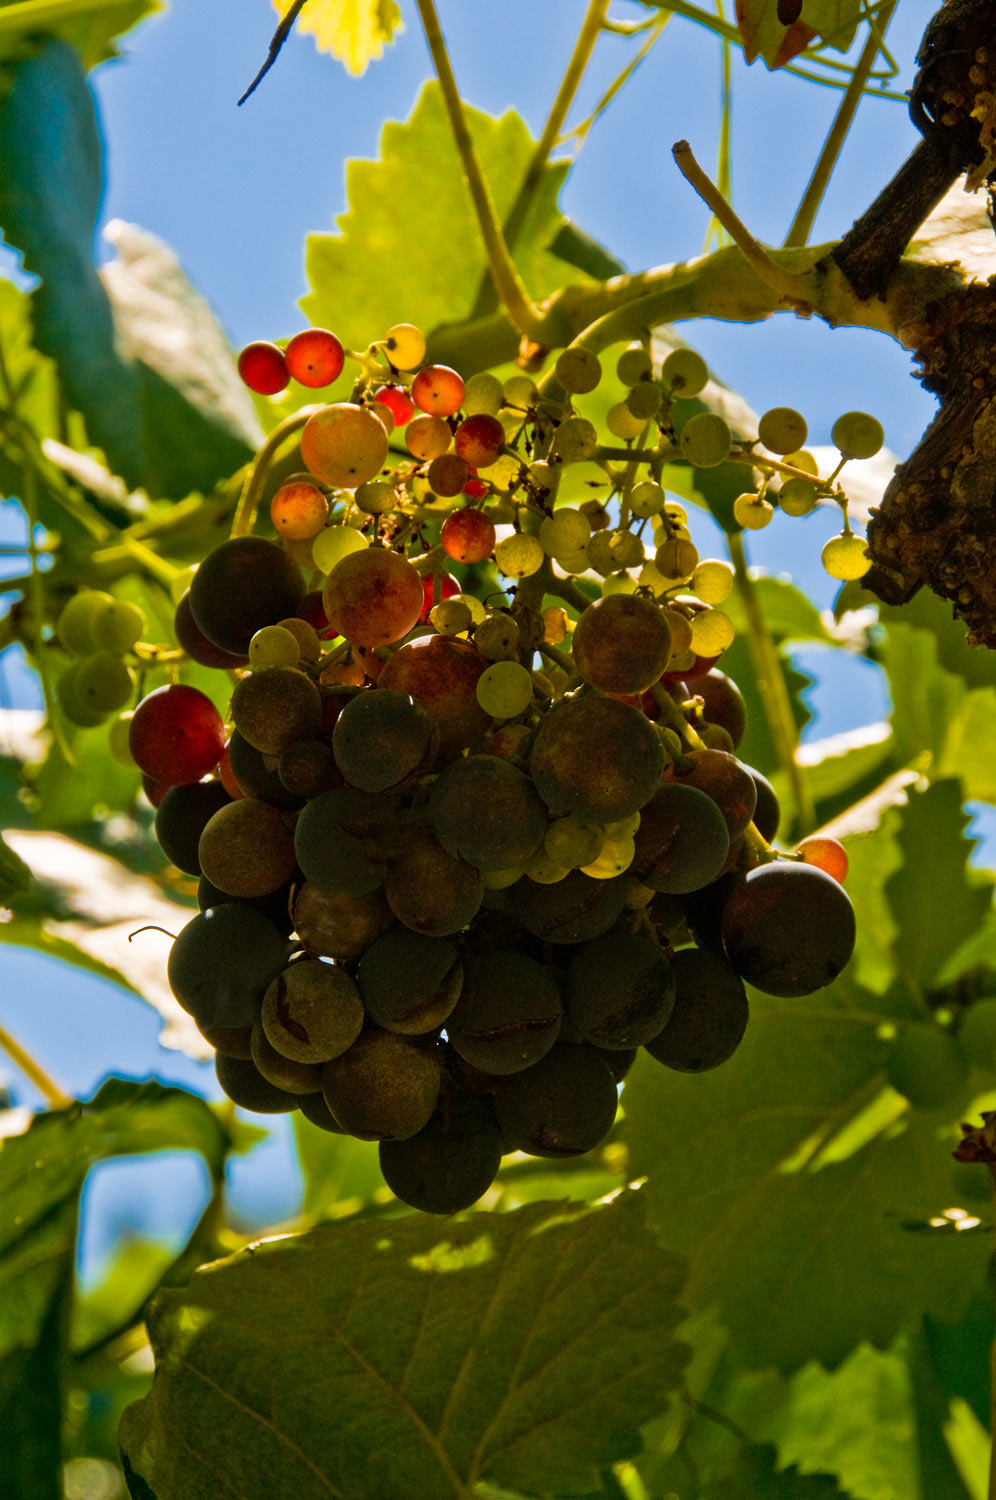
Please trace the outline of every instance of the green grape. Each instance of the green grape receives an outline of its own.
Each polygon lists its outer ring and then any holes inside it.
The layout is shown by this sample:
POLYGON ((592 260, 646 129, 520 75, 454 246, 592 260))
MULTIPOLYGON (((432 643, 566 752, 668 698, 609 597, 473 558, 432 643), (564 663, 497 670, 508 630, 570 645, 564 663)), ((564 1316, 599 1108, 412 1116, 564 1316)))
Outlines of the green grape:
POLYGON ((616 841, 631 837, 640 829, 642 813, 638 810, 616 819, 607 821, 601 825, 603 834, 606 839, 616 841))
POLYGON ((249 665, 254 670, 275 666, 296 667, 301 659, 300 645, 292 632, 281 625, 271 625, 262 628, 254 634, 249 643, 249 665))
POLYGON ((115 602, 110 594, 104 591, 86 589, 73 596, 63 608, 56 623, 56 635, 63 646, 71 655, 82 656, 92 653, 97 644, 93 635, 93 625, 99 615, 115 602))
POLYGON ((641 381, 630 389, 624 403, 631 415, 642 423, 653 417, 662 405, 663 394, 659 386, 653 381, 641 381))
POLYGON ((996 1068, 996 998, 984 997, 974 1002, 962 1017, 958 1034, 958 1040, 963 1053, 970 1062, 987 1069, 996 1068))
POLYGON ((649 355, 642 346, 636 345, 624 351, 619 357, 616 367, 617 377, 623 385, 634 386, 639 382, 651 379, 653 366, 649 355))
POLYGON ((733 588, 735 575, 731 565, 719 559, 704 559, 698 563, 692 574, 691 581, 692 590, 696 597, 706 604, 715 605, 722 603, 730 594, 733 588))
POLYGON ((514 718, 521 714, 532 700, 533 692, 533 681, 530 672, 518 662, 499 661, 486 668, 478 680, 476 690, 477 701, 483 710, 495 719, 501 720, 514 718))
POLYGON ((804 516, 812 512, 818 504, 817 487, 809 480, 797 477, 791 477, 783 482, 778 493, 778 502, 782 511, 791 516, 798 517, 804 516))
POLYGON ((881 450, 884 442, 884 431, 882 425, 875 417, 863 412, 848 412, 839 417, 832 427, 831 436, 834 444, 845 458, 866 459, 873 457, 881 450))
POLYGON ((867 573, 872 565, 872 559, 868 556, 865 540, 849 532, 843 532, 827 541, 821 553, 823 566, 830 577, 843 581, 851 581, 859 579, 867 573))
POLYGON ((426 346, 424 335, 418 328, 411 324, 402 323, 391 326, 383 342, 384 347, 392 364, 398 370, 411 370, 425 358, 426 346))
POLYGON ((487 617, 487 611, 482 602, 473 595, 467 594, 459 594, 444 603, 461 604, 469 611, 471 624, 477 626, 487 617))
POLYGON ((493 375, 488 372, 478 372, 467 380, 465 386, 463 408, 467 415, 497 415, 504 403, 504 393, 502 383, 493 375))
POLYGON ((967 1078, 968 1065, 962 1050, 955 1039, 933 1022, 913 1022, 903 1030, 892 1045, 886 1067, 889 1083, 914 1106, 929 1109, 947 1104, 959 1091, 967 1078))
POLYGON ((588 548, 584 547, 576 551, 559 556, 555 560, 558 568, 566 574, 578 574, 586 572, 590 566, 588 548))
POLYGON ((504 576, 517 579, 528 576, 538 571, 543 564, 545 555, 542 544, 537 537, 524 533, 516 533, 496 543, 494 550, 495 561, 498 569, 504 576))
POLYGON ((612 572, 604 578, 602 589, 603 597, 609 597, 616 594, 635 595, 638 586, 636 581, 625 571, 612 572))
POLYGON ((563 507, 542 522, 539 529, 538 538, 546 554, 556 559, 584 550, 591 538, 592 530, 590 519, 580 511, 569 507, 563 507))
POLYGON ((312 557, 315 567, 328 575, 343 558, 355 552, 366 550, 369 546, 368 539, 352 526, 342 525, 333 525, 322 530, 312 543, 312 557))
POLYGON ((606 839, 598 856, 594 861, 582 867, 582 872, 590 878, 600 880, 613 879, 628 870, 635 856, 635 843, 632 837, 617 839, 606 839))
POLYGON ((147 623, 145 614, 139 607, 127 601, 110 598, 108 602, 97 608, 92 618, 90 627, 94 646, 120 655, 132 649, 144 633, 147 623))
POLYGON ((806 441, 808 427, 804 417, 796 410, 786 407, 777 407, 764 412, 759 421, 759 440, 769 451, 780 455, 800 449, 806 441))
POLYGON ((73 691, 79 703, 102 715, 121 709, 131 696, 134 685, 133 674, 121 657, 108 650, 99 650, 81 659, 76 667, 73 691))
POLYGON ((571 867, 554 860, 542 846, 534 852, 523 864, 522 873, 531 880, 540 885, 549 885, 559 883, 570 873, 571 867))
POLYGON ((585 394, 594 390, 600 382, 602 371, 600 361, 594 352, 582 346, 573 346, 562 351, 555 364, 554 373, 556 379, 568 394, 585 394))
POLYGON ((722 417, 713 412, 702 412, 691 417, 685 424, 681 432, 679 444, 683 456, 695 467, 716 467, 728 458, 733 444, 733 435, 728 425, 722 417))
POLYGON ((544 838, 544 850, 551 860, 567 869, 580 868, 593 862, 600 855, 605 839, 602 829, 596 825, 582 822, 572 814, 551 822, 544 838))
POLYGON ((698 550, 692 542, 681 538, 676 537, 665 540, 658 548, 654 560, 656 566, 664 577, 675 580, 684 580, 690 578, 698 563, 698 550))
POLYGON ((594 425, 584 417, 570 417, 560 424, 555 433, 553 443, 554 450, 561 460, 566 464, 587 460, 594 454, 598 445, 598 436, 594 425))
POLYGON ((633 415, 627 403, 623 401, 615 404, 609 408, 606 418, 606 425, 610 433, 621 440, 630 441, 638 437, 645 427, 645 421, 633 415))
POLYGON ((735 628, 730 617, 721 610, 710 608, 693 616, 691 623, 691 648, 698 655, 706 658, 719 656, 732 642, 735 636, 735 628))
POLYGON ((629 503, 632 514, 639 519, 645 519, 663 512, 666 499, 665 493, 661 486, 651 481, 643 481, 633 487, 629 495, 629 503))
POLYGON ((520 641, 520 630, 515 620, 510 614, 498 613, 487 618, 475 629, 473 639, 475 648, 487 661, 501 661, 518 660, 520 641))
POLYGON ((120 764, 130 769, 136 769, 136 763, 130 749, 129 738, 131 720, 133 716, 133 710, 121 714, 110 727, 108 738, 108 747, 113 758, 120 764))
POLYGON ((462 598, 456 597, 443 600, 430 611, 429 621, 441 635, 454 636, 469 630, 472 624, 472 616, 469 608, 462 598))
POLYGON ((695 396, 705 387, 709 378, 708 368, 704 360, 694 350, 681 348, 672 351, 665 359, 662 366, 661 377, 664 386, 673 394, 686 398, 695 396))
POLYGON ((517 866, 504 869, 483 871, 482 876, 484 885, 486 890, 502 890, 507 889, 521 879, 524 872, 521 866, 517 866))
POLYGON ((644 550, 642 540, 628 529, 597 531, 588 546, 587 552, 589 565, 604 576, 614 572, 641 565, 644 560, 644 550))
POLYGON ((515 375, 505 381, 503 387, 503 393, 505 404, 519 410, 524 410, 534 406, 539 397, 539 391, 534 381, 526 375, 515 375))
MULTIPOLYGON (((479 475, 488 480, 498 491, 508 491, 519 485, 522 468, 522 462, 514 453, 500 454, 494 465, 479 469, 479 475)), ((489 512, 493 521, 498 522, 498 517, 493 508, 489 512)))
POLYGON ((736 498, 732 508, 733 518, 739 526, 745 529, 758 530, 767 526, 773 518, 774 508, 767 499, 753 492, 745 492, 736 498))
MULTIPOLYGON (((357 506, 367 514, 378 515, 383 514, 395 508, 399 503, 399 497, 392 484, 381 480, 370 480, 357 487, 354 497, 357 506)), ((312 550, 314 557, 314 546, 312 550)))

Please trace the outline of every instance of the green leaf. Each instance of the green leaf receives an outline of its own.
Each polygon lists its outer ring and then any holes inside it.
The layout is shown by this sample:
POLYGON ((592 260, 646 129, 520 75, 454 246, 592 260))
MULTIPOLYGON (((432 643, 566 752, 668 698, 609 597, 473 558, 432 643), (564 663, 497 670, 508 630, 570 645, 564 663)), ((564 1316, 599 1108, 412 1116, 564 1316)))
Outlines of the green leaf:
POLYGON ((9 846, 0 835, 0 907, 9 904, 11 898, 25 892, 30 889, 32 879, 30 869, 20 857, 9 846))
MULTIPOLYGON (((834 640, 829 634, 817 608, 787 577, 767 575, 751 568, 751 588, 772 634, 777 641, 804 641, 832 645, 834 640)), ((739 634, 746 632, 749 628, 746 616, 736 589, 721 606, 733 621, 739 634)))
POLYGON ((734 1494, 738 1500, 848 1500, 830 1474, 805 1475, 795 1468, 781 1469, 776 1466, 778 1454, 772 1445, 744 1445, 733 1469, 718 1482, 703 1492, 703 1500, 727 1500, 734 1494))
POLYGON ((0 1450, 0 1493, 32 1500, 62 1500, 62 1429, 64 1389, 65 1338, 72 1285, 73 1254, 71 1241, 58 1252, 56 1278, 33 1344, 8 1350, 0 1359, 0 1429, 4 1434, 0 1450))
POLYGON ((134 254, 106 271, 114 306, 92 260, 94 231, 101 193, 101 147, 93 100, 76 52, 64 42, 50 41, 33 57, 13 65, 11 89, 0 103, 0 151, 6 166, 0 181, 0 225, 8 242, 22 252, 25 266, 42 279, 32 298, 37 348, 55 360, 68 402, 84 416, 90 440, 105 452, 109 466, 129 484, 169 498, 208 489, 246 461, 253 445, 245 426, 229 410, 234 385, 220 390, 217 381, 221 336, 202 302, 184 281, 165 247, 139 267, 134 254))
POLYGON ((119 1435, 131 1465, 161 1500, 203 1500, 205 1474, 219 1474, 245 1500, 342 1494, 355 1500, 468 1498, 478 1479, 506 1488, 561 1494, 599 1488, 599 1468, 639 1451, 639 1425, 659 1410, 680 1377, 686 1351, 674 1338, 680 1277, 676 1261, 658 1251, 644 1225, 638 1194, 593 1211, 566 1204, 537 1205, 506 1215, 472 1214, 449 1226, 419 1215, 386 1222, 327 1225, 300 1236, 267 1243, 196 1274, 185 1289, 160 1293, 148 1320, 158 1368, 151 1395, 125 1413, 119 1435))
MULTIPOLYGON (((400 9, 394 0, 312 0, 296 21, 298 32, 313 34, 319 51, 325 51, 344 64, 348 72, 356 76, 362 75, 370 62, 381 58, 386 45, 393 41, 395 33, 402 28, 400 9)), ((290 10, 292 0, 273 0, 275 8, 282 17, 290 10)))
POLYGON ((992 905, 992 886, 969 868, 969 857, 975 843, 963 835, 969 819, 963 812, 961 787, 954 779, 935 782, 923 792, 911 791, 905 808, 900 813, 897 845, 902 864, 889 876, 885 889, 897 933, 892 946, 899 972, 924 991, 933 986, 948 957, 975 932, 992 905))
MULTIPOLYGON (((762 690, 755 675, 745 634, 740 631, 717 665, 734 680, 745 698, 747 722, 746 733, 737 748, 738 757, 768 777, 781 768, 768 727, 762 690)), ((803 696, 813 679, 797 669, 784 650, 779 649, 797 730, 801 732, 811 717, 803 696)))
POLYGON ((106 59, 117 55, 116 40, 144 19, 162 8, 161 0, 81 0, 74 4, 69 0, 32 0, 27 4, 17 0, 0 0, 0 58, 23 54, 26 39, 42 36, 54 36, 71 45, 79 52, 83 66, 87 69, 106 59), (2 14, 9 7, 15 7, 12 18, 2 14))
POLYGON ((630 1144, 630 1172, 647 1175, 651 1222, 665 1248, 690 1256, 689 1300, 698 1309, 717 1302, 739 1357, 753 1366, 772 1364, 790 1372, 814 1358, 834 1367, 863 1339, 883 1348, 922 1309, 955 1318, 984 1271, 986 1247, 944 1234, 909 1232, 945 1207, 951 1190, 947 1152, 932 1127, 912 1116, 908 1129, 896 1135, 893 1111, 874 1137, 843 1160, 820 1166, 816 1152, 828 1131, 839 1130, 877 1096, 886 1044, 876 1036, 877 1001, 844 977, 805 1001, 778 1001, 750 991, 752 1014, 745 1038, 734 1057, 716 1071, 689 1077, 669 1071, 647 1056, 639 1058, 625 1084, 623 1136, 630 1144))
POLYGON ((293 1124, 304 1183, 302 1213, 321 1217, 334 1204, 339 1214, 345 1213, 345 1204, 354 1199, 357 1209, 370 1202, 383 1185, 376 1143, 345 1135, 336 1135, 311 1124, 299 1111, 294 1111, 293 1124))
POLYGON ((881 660, 886 673, 893 706, 891 718, 898 756, 903 764, 924 763, 926 756, 939 761, 944 749, 951 723, 959 711, 965 690, 963 682, 939 663, 937 641, 932 633, 901 623, 893 623, 889 628, 881 653, 881 660))
POLYGON ((996 743, 996 691, 992 688, 978 688, 965 693, 957 712, 948 723, 948 731, 936 768, 937 775, 960 778, 964 799, 996 802, 996 758, 993 754, 993 747, 996 743))
POLYGON ((855 951, 848 971, 854 983, 882 996, 895 981, 895 963, 893 951, 898 929, 886 891, 887 881, 902 864, 902 853, 898 843, 899 811, 890 808, 874 831, 848 839, 846 845, 849 863, 846 888, 858 917, 855 951))
POLYGON ((753 62, 760 54, 771 69, 783 66, 808 47, 816 35, 839 51, 846 52, 852 43, 861 11, 859 0, 803 0, 799 18, 787 28, 778 18, 776 0, 738 0, 736 13, 747 62, 753 62))
POLYGON ((894 763, 894 745, 888 724, 876 723, 816 741, 810 741, 799 747, 797 758, 808 783, 823 822, 878 786, 894 763))
MULTIPOLYGON (((437 84, 427 83, 408 122, 383 126, 380 161, 351 161, 347 167, 348 210, 338 221, 339 233, 309 236, 306 268, 312 290, 300 304, 313 325, 332 328, 348 347, 364 348, 395 323, 416 321, 427 335, 442 324, 463 322, 469 315, 487 267, 482 243, 437 84)), ((516 263, 528 291, 536 299, 580 278, 550 247, 564 223, 555 201, 567 168, 561 164, 548 166, 516 243, 516 263)), ((497 120, 470 108, 467 118, 500 219, 509 211, 535 146, 522 120, 510 111, 497 120)))
POLYGON ((967 647, 964 624, 955 619, 950 603, 924 587, 903 606, 886 606, 873 596, 862 591, 860 602, 877 604, 881 622, 891 630, 897 624, 929 632, 936 639, 938 660, 944 669, 961 677, 969 687, 996 686, 996 652, 967 647))

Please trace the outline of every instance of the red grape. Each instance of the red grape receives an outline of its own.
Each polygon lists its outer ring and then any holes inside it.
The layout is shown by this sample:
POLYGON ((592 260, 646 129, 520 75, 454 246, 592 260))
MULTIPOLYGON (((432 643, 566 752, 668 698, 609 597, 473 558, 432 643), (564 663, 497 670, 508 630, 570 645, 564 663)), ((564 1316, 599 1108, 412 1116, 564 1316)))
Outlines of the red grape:
POLYGON ((487 481, 474 477, 468 481, 463 490, 463 494, 472 499, 480 499, 485 497, 489 492, 490 487, 487 481))
POLYGON ((391 413, 397 426, 404 426, 414 414, 415 405, 407 391, 398 386, 386 385, 377 389, 374 393, 374 400, 387 407, 391 413))
POLYGON ((458 372, 445 365, 429 365, 420 370, 413 380, 411 394, 416 405, 425 413, 439 417, 449 417, 459 410, 464 396, 464 382, 458 372))
POLYGON ((445 520, 441 529, 440 541, 447 554, 457 562, 471 564, 481 562, 491 555, 495 542, 496 535, 494 523, 481 511, 467 507, 455 511, 445 520))
POLYGON ((460 593, 460 586, 456 579, 450 574, 427 573, 422 578, 423 591, 423 608, 419 618, 419 623, 424 623, 434 605, 444 599, 451 598, 460 593), (439 579, 439 592, 437 598, 435 590, 435 582, 439 579))
POLYGON ((238 357, 237 366, 239 374, 246 385, 258 394, 269 395, 275 394, 286 388, 289 380, 289 374, 284 353, 277 345, 264 341, 256 341, 245 346, 238 357))
POLYGON ((344 360, 343 346, 335 335, 325 329, 311 328, 295 335, 287 344, 284 356, 288 373, 299 383, 310 388, 319 388, 331 385, 342 371, 344 360))
POLYGON ((328 621, 322 598, 322 591, 316 589, 306 594, 299 605, 297 611, 297 615, 313 627, 321 639, 328 639, 333 638, 339 634, 336 628, 328 621))
POLYGON ((225 733, 220 713, 208 697, 192 686, 178 684, 158 688, 144 698, 134 712, 129 731, 129 746, 136 763, 145 774, 155 780, 175 785, 198 781, 216 766, 225 748, 225 733))
POLYGON ((423 579, 405 558, 383 547, 377 547, 349 554, 336 564, 325 583, 323 601, 327 616, 334 619, 341 633, 355 645, 382 646, 401 639, 418 621, 424 604, 423 579))
POLYGON ((839 884, 846 880, 849 864, 848 857, 844 847, 838 840, 828 837, 812 836, 801 841, 796 850, 806 864, 812 865, 834 878, 839 884))
POLYGON ((454 437, 455 452, 471 467, 488 467, 495 462, 505 442, 505 433, 501 422, 494 416, 484 413, 476 413, 464 419, 457 428, 454 437))

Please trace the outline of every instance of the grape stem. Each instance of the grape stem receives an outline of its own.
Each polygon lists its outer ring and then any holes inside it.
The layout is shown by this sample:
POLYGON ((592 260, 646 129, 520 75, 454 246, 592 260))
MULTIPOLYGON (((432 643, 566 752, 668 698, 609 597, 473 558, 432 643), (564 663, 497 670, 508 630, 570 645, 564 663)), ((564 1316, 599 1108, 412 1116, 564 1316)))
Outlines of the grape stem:
POLYGON ((35 1060, 10 1034, 4 1027, 0 1026, 0 1047, 43 1096, 51 1110, 62 1110, 67 1108, 74 1102, 71 1097, 64 1094, 35 1060))
POLYGON ((426 39, 443 96, 454 140, 466 178, 475 214, 482 237, 488 264, 498 297, 511 321, 522 336, 538 341, 542 340, 543 318, 528 294, 511 257, 473 141, 433 0, 416 0, 426 39))
POLYGON ((278 449, 287 438, 305 426, 311 415, 322 409, 320 405, 308 405, 293 413, 282 421, 270 432, 249 466, 237 506, 230 534, 232 539, 252 534, 261 496, 269 467, 278 449))

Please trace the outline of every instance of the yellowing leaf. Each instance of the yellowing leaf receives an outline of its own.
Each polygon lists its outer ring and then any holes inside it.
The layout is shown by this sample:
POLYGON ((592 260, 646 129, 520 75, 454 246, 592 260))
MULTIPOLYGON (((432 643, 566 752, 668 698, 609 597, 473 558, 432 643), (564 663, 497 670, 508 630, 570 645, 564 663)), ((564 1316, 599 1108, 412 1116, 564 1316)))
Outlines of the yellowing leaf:
MULTIPOLYGON (((295 24, 300 32, 314 35, 318 50, 330 52, 354 76, 362 75, 370 62, 382 56, 385 46, 393 40, 395 32, 401 28, 401 14, 395 0, 308 0, 295 24)), ((274 7, 283 18, 291 8, 293 0, 273 0, 274 7)))

